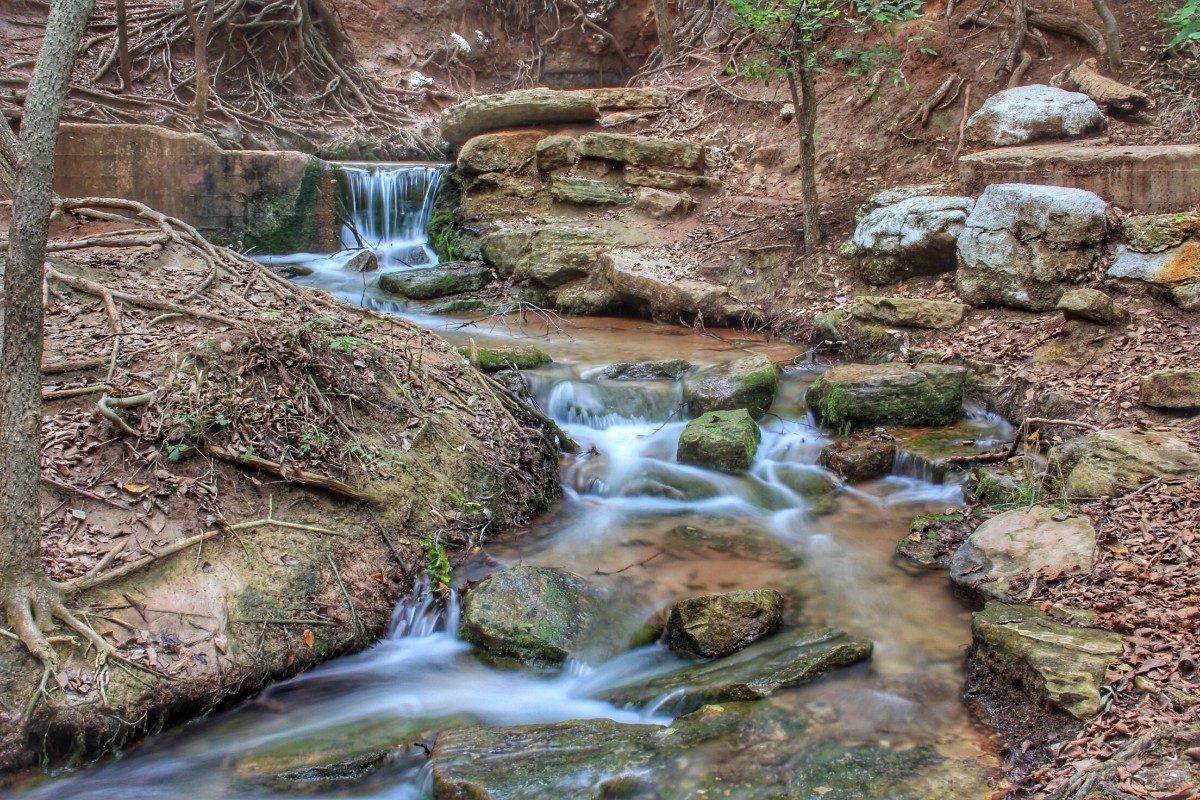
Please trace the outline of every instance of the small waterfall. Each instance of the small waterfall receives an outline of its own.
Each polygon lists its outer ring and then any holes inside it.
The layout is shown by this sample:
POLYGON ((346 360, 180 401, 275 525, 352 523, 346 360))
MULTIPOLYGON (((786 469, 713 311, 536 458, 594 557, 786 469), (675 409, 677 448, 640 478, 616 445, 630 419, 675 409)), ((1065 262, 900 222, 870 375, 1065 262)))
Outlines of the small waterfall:
POLYGON ((427 245, 426 229, 447 166, 442 164, 345 162, 334 164, 346 221, 341 234, 343 246, 349 250, 364 247, 375 252, 382 267, 424 266, 437 263, 437 256, 427 245))

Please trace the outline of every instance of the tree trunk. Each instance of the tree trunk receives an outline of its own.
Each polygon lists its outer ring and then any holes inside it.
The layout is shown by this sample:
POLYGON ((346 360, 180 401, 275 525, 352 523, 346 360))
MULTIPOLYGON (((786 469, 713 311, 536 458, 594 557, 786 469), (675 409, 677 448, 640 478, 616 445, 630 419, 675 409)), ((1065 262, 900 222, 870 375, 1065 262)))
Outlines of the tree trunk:
POLYGON ((1108 64, 1110 72, 1116 76, 1122 65, 1119 34, 1116 20, 1105 0, 1093 0, 1094 7, 1104 24, 1108 64))
POLYGON ((128 37, 126 13, 126 0, 116 0, 116 15, 118 58, 118 68, 121 81, 121 90, 126 91, 130 89, 131 83, 131 63, 128 42, 128 37))
POLYGON ((7 120, 0 115, 0 199, 12 200, 15 196, 16 176, 21 159, 20 155, 21 147, 7 120))
POLYGON ((800 167, 804 205, 805 234, 805 252, 811 252, 820 244, 821 238, 816 168, 815 132, 817 116, 817 103, 812 66, 808 58, 808 49, 805 43, 798 48, 799 54, 795 72, 787 70, 786 75, 793 103, 796 109, 795 117, 800 137, 800 167), (799 74, 799 88, 796 79, 799 74))
POLYGON ((50 626, 50 606, 61 598, 44 573, 40 558, 39 488, 40 484, 41 361, 43 340, 43 263, 52 204, 57 128, 76 55, 94 0, 52 0, 43 44, 29 84, 19 139, 21 151, 16 180, 7 265, 4 278, 5 310, 0 360, 0 489, 0 595, 10 623, 37 655, 54 657, 44 638, 38 647, 30 643, 30 634, 50 626))
POLYGON ((204 17, 202 22, 193 0, 184 0, 184 9, 190 25, 194 42, 194 52, 196 92, 193 104, 193 109, 199 122, 203 123, 206 114, 210 90, 210 78, 207 55, 207 43, 214 19, 214 0, 205 0, 202 12, 204 17))
POLYGON ((669 63, 678 57, 679 49, 674 37, 674 20, 668 9, 667 0, 653 0, 653 9, 658 37, 663 56, 663 63, 669 63))

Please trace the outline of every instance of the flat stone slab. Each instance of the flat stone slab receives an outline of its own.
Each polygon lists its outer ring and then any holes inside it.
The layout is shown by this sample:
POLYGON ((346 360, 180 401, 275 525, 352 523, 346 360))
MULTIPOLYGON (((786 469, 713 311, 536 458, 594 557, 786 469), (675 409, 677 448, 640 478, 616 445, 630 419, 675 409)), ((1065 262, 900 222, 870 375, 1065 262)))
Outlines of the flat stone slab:
POLYGON ((1029 606, 988 602, 983 610, 974 614, 972 626, 977 659, 1006 681, 1021 685, 1038 693, 1044 701, 1060 708, 1080 719, 1088 719, 1100 709, 1100 691, 1108 664, 1123 654, 1123 644, 1120 635, 1100 629, 1074 627, 1055 621, 1039 609, 1029 606))
POLYGON ((1117 146, 1078 144, 1054 144, 998 149, 966 155, 959 159, 960 188, 966 194, 979 194, 991 183, 1017 183, 1068 186, 1089 190, 1117 206, 1126 209, 1137 208, 1150 213, 1168 213, 1196 207, 1196 186, 1200 184, 1200 145, 1117 146))
POLYGON ((1030 509, 1018 509, 1001 514, 981 524, 967 539, 951 558, 951 579, 959 589, 972 596, 998 600, 1009 600, 1007 591, 1012 579, 1022 573, 1032 573, 1042 570, 1059 572, 1091 569, 1096 541, 1095 529, 1085 517, 1071 515, 1048 506, 1036 506, 1030 509))
POLYGON ((1195 476, 1200 470, 1200 456, 1192 452, 1185 441, 1168 432, 1130 429, 1115 429, 1101 431, 1073 439, 1051 449, 1048 458, 1047 474, 1072 498, 1117 497, 1135 490, 1153 478, 1169 479, 1195 476))
POLYGON ((1200 369, 1170 369, 1156 371, 1140 378, 1140 399, 1142 404, 1150 407, 1167 409, 1184 410, 1200 407, 1200 369))
POLYGON ((594 94, 587 92, 556 91, 549 89, 525 89, 499 94, 478 96, 443 110, 440 121, 442 137, 452 145, 459 146, 478 134, 519 127, 592 121, 600 117, 594 94))
POLYGON ((947 330, 955 328, 961 321, 970 307, 959 303, 909 298, 866 296, 859 296, 854 299, 852 314, 858 320, 882 325, 947 330))

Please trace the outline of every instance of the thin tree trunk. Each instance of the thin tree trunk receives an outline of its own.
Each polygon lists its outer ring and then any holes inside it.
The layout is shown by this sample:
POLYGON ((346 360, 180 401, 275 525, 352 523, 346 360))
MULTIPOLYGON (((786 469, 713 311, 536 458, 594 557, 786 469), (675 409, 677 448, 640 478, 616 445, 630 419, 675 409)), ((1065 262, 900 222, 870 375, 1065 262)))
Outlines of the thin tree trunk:
POLYGON ((210 90, 210 78, 207 55, 207 43, 214 19, 214 0, 205 0, 202 12, 204 16, 202 23, 193 0, 184 0, 184 9, 190 25, 194 42, 194 57, 196 92, 193 104, 193 109, 199 122, 203 123, 206 114, 210 90))
POLYGON ((816 168, 815 132, 817 116, 817 103, 812 69, 808 59, 808 49, 805 43, 799 47, 799 63, 794 74, 790 69, 786 73, 789 89, 796 112, 795 117, 800 137, 800 169, 804 204, 805 236, 805 252, 811 252, 820 244, 821 238, 816 168), (801 78, 797 86, 796 73, 801 78))
POLYGON ((21 159, 21 146, 15 134, 9 126, 7 120, 0 116, 0 199, 12 200, 15 196, 16 177, 21 159))
POLYGON ((1116 20, 1105 0, 1093 0, 1093 5, 1104 24, 1108 64, 1111 74, 1116 75, 1122 66, 1119 32, 1116 20))
POLYGON ((131 63, 128 42, 128 37, 126 13, 126 0, 116 0, 117 45, 118 49, 118 67, 122 91, 128 91, 131 86, 131 63))
MULTIPOLYGON (((50 624, 50 605, 61 598, 41 568, 39 515, 41 388, 40 366, 43 341, 43 264, 52 203, 57 129, 77 52, 94 0, 52 0, 43 44, 29 84, 20 133, 20 161, 17 172, 7 265, 4 278, 5 310, 0 360, 0 592, 9 621, 28 643, 33 621, 45 630, 50 624)), ((39 655, 54 657, 43 639, 39 655)))
POLYGON ((664 63, 668 63, 676 59, 680 51, 674 37, 674 20, 668 9, 667 0, 653 0, 653 9, 658 37, 664 63))

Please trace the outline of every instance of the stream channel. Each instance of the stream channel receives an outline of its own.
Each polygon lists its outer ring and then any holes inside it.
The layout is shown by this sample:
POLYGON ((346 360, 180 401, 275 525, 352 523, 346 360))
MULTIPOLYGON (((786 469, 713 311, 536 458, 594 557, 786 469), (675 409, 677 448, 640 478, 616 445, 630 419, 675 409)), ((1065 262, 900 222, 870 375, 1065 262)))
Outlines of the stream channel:
MULTIPOLYGON (((458 775, 479 774, 488 793, 438 793, 438 797, 604 798, 967 798, 988 796, 998 771, 995 738, 970 720, 962 703, 964 654, 970 642, 970 610, 953 596, 945 573, 904 567, 894 553, 914 516, 963 506, 962 489, 952 480, 934 480, 916 432, 896 432, 905 452, 892 475, 851 488, 817 465, 820 449, 832 440, 813 425, 803 405, 804 390, 820 369, 805 363, 784 370, 773 410, 761 421, 763 440, 751 470, 737 475, 677 464, 675 447, 685 422, 679 381, 617 381, 597 376, 604 365, 680 357, 702 367, 755 351, 787 364, 801 349, 731 331, 711 335, 638 321, 591 318, 558 321, 561 332, 531 314, 527 320, 433 316, 375 290, 362 275, 342 272, 345 255, 288 257, 314 271, 300 281, 427 325, 457 345, 532 344, 552 354, 554 364, 525 373, 535 399, 583 448, 562 462, 563 498, 526 530, 485 537, 481 548, 454 572, 457 581, 480 579, 493 570, 520 564, 566 567, 610 593, 603 639, 556 674, 492 665, 459 639, 457 599, 438 610, 418 597, 399 604, 388 636, 368 652, 338 659, 267 690, 241 707, 154 738, 106 764, 45 782, 18 795, 29 798, 275 798, 280 797, 431 798, 435 790, 428 749, 442 730, 470 732, 444 754, 446 769, 458 775), (629 648, 647 619, 677 599, 714 592, 774 588, 785 596, 784 632, 808 625, 834 626, 875 643, 871 659, 759 701, 722 703, 676 719, 672 694, 637 709, 604 700, 614 686, 639 685, 685 664, 659 643, 629 648)), ((423 222, 381 223, 359 220, 359 231, 387 270, 415 246, 423 251, 423 222)), ((1005 423, 981 413, 965 414, 961 423, 933 434, 934 442, 985 448, 1011 434, 1005 423)), ((387 213, 426 214, 436 187, 388 178, 405 189, 387 213)))

